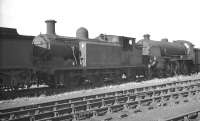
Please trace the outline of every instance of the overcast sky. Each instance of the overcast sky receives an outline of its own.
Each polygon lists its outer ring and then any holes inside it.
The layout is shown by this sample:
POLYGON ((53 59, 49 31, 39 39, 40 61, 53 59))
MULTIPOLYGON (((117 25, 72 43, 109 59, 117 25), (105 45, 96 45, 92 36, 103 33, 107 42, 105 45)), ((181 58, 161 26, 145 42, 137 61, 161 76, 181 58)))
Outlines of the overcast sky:
POLYGON ((54 19, 57 21, 56 26, 56 32, 58 35, 69 36, 75 36, 76 30, 80 27, 85 27, 88 29, 90 38, 93 38, 97 36, 101 33, 108 34, 135 37, 138 39, 136 40, 142 39, 143 34, 150 33, 152 40, 159 40, 163 38, 168 38, 169 41, 176 40, 188 40, 195 44, 197 48, 200 47, 200 0, 0 0, 0 26, 4 27, 17 28, 19 34, 32 35, 36 36, 40 33, 46 33, 46 26, 44 21, 48 19, 54 19))

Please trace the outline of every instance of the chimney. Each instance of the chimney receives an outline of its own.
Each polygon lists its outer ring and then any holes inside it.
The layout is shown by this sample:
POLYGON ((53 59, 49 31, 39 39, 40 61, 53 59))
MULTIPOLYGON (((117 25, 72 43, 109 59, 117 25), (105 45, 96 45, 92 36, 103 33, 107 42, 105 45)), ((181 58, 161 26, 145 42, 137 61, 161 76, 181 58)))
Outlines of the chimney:
POLYGON ((54 20, 46 20, 45 22, 47 26, 46 34, 55 35, 55 25, 56 21, 54 20))
POLYGON ((150 35, 149 34, 145 34, 144 36, 143 34, 144 39, 146 40, 150 40, 150 35))
POLYGON ((168 39, 166 38, 164 38, 160 40, 163 42, 168 42, 168 39))

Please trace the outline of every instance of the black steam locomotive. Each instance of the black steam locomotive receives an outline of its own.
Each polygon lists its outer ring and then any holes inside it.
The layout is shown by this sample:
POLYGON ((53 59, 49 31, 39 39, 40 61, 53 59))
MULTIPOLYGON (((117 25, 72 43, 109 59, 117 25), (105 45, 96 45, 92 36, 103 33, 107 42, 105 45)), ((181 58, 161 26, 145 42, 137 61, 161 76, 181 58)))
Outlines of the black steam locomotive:
POLYGON ((183 40, 179 40, 171 42, 168 42, 168 39, 163 39, 160 41, 158 41, 150 40, 150 35, 146 34, 148 35, 144 35, 144 39, 138 41, 138 44, 142 45, 143 47, 142 53, 143 57, 143 59, 146 59, 145 63, 148 67, 150 70, 149 76, 153 76, 152 75, 156 76, 161 75, 159 76, 181 74, 186 74, 191 73, 197 71, 197 69, 194 65, 198 64, 198 60, 195 61, 195 57, 196 59, 200 59, 197 57, 199 57, 197 51, 194 51, 197 49, 194 49, 194 45, 188 41, 183 40), (195 55, 196 53, 196 57, 195 55))
POLYGON ((67 88, 74 88, 82 86, 87 87, 92 87, 101 86, 105 84, 117 84, 129 81, 137 81, 141 79, 164 76, 170 76, 178 74, 187 74, 199 71, 200 59, 200 50, 193 47, 193 44, 187 41, 180 40, 172 42, 168 42, 166 38, 161 41, 150 40, 150 35, 144 35, 145 38, 135 43, 135 38, 120 36, 100 34, 98 37, 90 40, 87 29, 83 28, 79 28, 76 33, 76 37, 68 37, 55 34, 55 25, 56 21, 52 20, 47 20, 47 34, 41 34, 35 37, 18 35, 16 31, 12 29, 1 28, 1 36, 3 36, 0 41, 1 50, 0 53, 0 75, 1 89, 6 88, 10 88, 29 87, 33 84, 45 84, 53 87, 64 86, 67 88))

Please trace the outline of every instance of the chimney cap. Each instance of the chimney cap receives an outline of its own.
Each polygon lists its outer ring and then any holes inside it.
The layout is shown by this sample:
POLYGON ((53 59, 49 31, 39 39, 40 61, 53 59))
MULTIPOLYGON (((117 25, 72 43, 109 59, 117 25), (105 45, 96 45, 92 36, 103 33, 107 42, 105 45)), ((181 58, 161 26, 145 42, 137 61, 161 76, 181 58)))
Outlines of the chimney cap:
POLYGON ((164 38, 160 40, 163 42, 168 42, 168 38, 164 38))
POLYGON ((145 40, 150 40, 150 35, 148 34, 144 34, 143 36, 145 40))
POLYGON ((45 21, 46 23, 53 22, 51 23, 56 23, 56 21, 52 19, 47 20, 45 21))
POLYGON ((47 29, 47 30, 46 34, 53 35, 55 35, 55 25, 56 21, 54 20, 47 20, 45 21, 47 29))
POLYGON ((150 37, 150 34, 144 34, 143 37, 150 37))

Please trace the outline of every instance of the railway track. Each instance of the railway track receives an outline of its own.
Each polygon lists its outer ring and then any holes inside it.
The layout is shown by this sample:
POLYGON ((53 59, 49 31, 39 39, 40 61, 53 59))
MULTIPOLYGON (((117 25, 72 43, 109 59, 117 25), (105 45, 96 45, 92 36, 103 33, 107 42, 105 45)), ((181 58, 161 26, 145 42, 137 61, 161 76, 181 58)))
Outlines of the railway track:
POLYGON ((62 93, 70 91, 69 89, 66 89, 62 87, 57 88, 43 87, 39 87, 41 88, 37 88, 23 89, 19 90, 5 91, 0 91, 1 98, 0 99, 0 100, 4 100, 13 99, 24 97, 37 97, 41 95, 45 95, 48 96, 62 93))
MULTIPOLYGON (((41 95, 49 96, 53 95, 60 94, 68 92, 76 91, 80 90, 84 90, 93 88, 95 87, 88 87, 84 86, 75 88, 66 88, 63 86, 59 86, 55 88, 50 87, 46 86, 44 87, 39 87, 23 89, 13 90, 6 90, 6 91, 2 89, 0 90, 0 94, 1 96, 0 101, 2 100, 6 100, 19 98, 24 97, 39 97, 41 95)), ((105 85, 101 85, 100 87, 107 86, 105 85)), ((117 84, 121 84, 122 82, 121 83, 117 83, 117 84)), ((97 86, 96 88, 98 88, 97 86)))
MULTIPOLYGON (((54 101, 38 104, 12 108, 0 110, 0 116, 2 121, 57 121, 87 120, 93 117, 97 116, 101 117, 108 113, 115 113, 126 110, 131 110, 135 113, 142 112, 143 109, 148 110, 152 110, 152 109, 173 104, 178 104, 182 102, 188 102, 190 98, 196 98, 200 92, 200 79, 191 80, 172 82, 148 86, 138 87, 132 89, 115 91, 113 92, 109 92, 98 94, 90 95, 79 97, 68 99, 54 101)), ((129 116, 125 113, 119 116, 122 118, 129 116)), ((106 118, 103 120, 108 121, 113 118, 106 118)), ((171 119, 168 120, 171 121, 171 119)))
POLYGON ((183 120, 191 121, 189 120, 194 121, 199 121, 200 119, 200 109, 198 110, 197 110, 190 112, 181 114, 177 116, 173 117, 170 118, 165 120, 166 121, 185 121, 183 120))
POLYGON ((56 88, 48 87, 44 87, 24 89, 15 90, 11 90, 3 91, 5 90, 0 90, 0 94, 1 96, 0 101, 2 100, 6 100, 19 98, 26 97, 39 97, 41 95, 49 96, 53 95, 60 94, 68 92, 77 91, 77 90, 90 89, 88 88, 83 88, 83 87, 71 89, 72 88, 66 88, 62 86, 60 86, 56 88))

